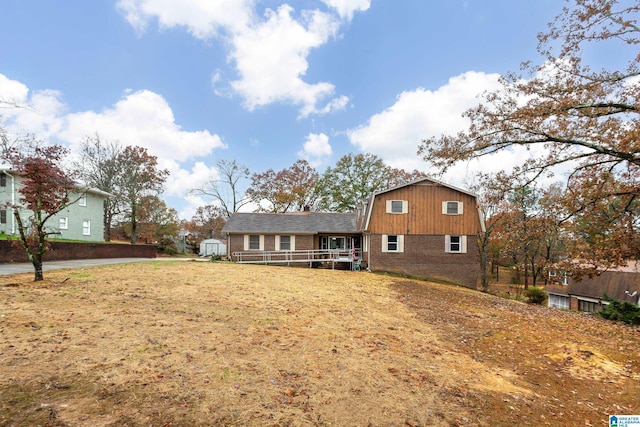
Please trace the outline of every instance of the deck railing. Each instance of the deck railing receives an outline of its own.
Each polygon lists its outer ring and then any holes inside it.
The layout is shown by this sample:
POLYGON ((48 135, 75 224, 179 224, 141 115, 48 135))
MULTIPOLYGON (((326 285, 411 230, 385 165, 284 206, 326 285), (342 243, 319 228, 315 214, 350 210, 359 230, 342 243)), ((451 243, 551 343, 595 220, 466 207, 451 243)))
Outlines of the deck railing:
POLYGON ((271 264, 309 263, 311 266, 313 262, 328 262, 335 266, 335 263, 344 262, 352 264, 358 262, 361 258, 361 251, 358 249, 340 250, 334 249, 319 249, 315 250, 296 250, 274 251, 245 251, 232 253, 232 260, 238 263, 271 264))

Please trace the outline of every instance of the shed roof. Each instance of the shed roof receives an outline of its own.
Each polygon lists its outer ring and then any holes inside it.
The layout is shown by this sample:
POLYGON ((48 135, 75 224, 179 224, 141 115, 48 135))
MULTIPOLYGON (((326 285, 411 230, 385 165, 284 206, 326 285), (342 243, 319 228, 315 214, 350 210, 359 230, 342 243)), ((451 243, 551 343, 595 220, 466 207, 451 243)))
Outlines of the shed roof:
POLYGON ((338 233, 357 233, 356 217, 354 213, 296 212, 298 213, 235 213, 229 218, 222 231, 228 233, 251 233, 274 234, 284 233, 299 234, 338 233))

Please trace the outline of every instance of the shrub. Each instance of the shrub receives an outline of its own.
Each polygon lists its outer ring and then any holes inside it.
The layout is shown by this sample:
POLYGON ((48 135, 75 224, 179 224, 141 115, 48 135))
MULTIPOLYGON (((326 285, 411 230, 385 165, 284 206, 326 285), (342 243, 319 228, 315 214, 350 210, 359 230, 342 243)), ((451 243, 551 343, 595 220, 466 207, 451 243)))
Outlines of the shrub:
POLYGON ((630 324, 640 324, 640 307, 630 302, 613 299, 609 298, 609 304, 604 306, 604 308, 598 312, 600 316, 608 320, 619 321, 630 324))
POLYGON ((544 303, 548 296, 547 292, 540 287, 535 286, 531 286, 526 290, 525 295, 528 303, 534 304, 538 304, 540 305, 544 303))
POLYGON ((158 251, 167 255, 174 255, 178 253, 178 249, 176 244, 174 240, 172 238, 166 237, 160 240, 157 245, 158 251))

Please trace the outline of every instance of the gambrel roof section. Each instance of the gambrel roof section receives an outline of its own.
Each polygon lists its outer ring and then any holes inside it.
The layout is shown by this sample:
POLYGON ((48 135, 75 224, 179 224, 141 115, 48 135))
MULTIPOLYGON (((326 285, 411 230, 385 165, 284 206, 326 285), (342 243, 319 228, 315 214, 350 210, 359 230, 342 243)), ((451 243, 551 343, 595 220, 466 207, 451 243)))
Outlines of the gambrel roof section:
POLYGON ((363 207, 358 214, 363 216, 364 222, 358 221, 361 231, 365 231, 368 230, 374 203, 377 196, 400 189, 405 187, 427 183, 429 183, 435 186, 442 186, 472 197, 476 200, 476 202, 482 231, 485 231, 485 224, 481 208, 478 203, 478 199, 477 195, 466 190, 442 182, 428 177, 423 177, 410 182, 386 189, 377 191, 371 194, 371 196, 363 203, 363 207))
POLYGON ((229 218, 222 231, 226 233, 257 234, 299 234, 340 233, 357 233, 356 220, 356 215, 352 213, 301 212, 294 213, 235 213, 229 218))

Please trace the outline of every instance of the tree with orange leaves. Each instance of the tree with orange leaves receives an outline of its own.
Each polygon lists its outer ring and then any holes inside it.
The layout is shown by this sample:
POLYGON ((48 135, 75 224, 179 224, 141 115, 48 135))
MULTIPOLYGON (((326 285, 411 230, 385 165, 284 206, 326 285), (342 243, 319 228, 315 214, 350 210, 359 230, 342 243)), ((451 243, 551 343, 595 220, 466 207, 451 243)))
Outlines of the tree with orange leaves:
POLYGON ((436 137, 424 140, 419 147, 419 153, 428 162, 444 171, 455 163, 485 156, 519 147, 544 147, 543 155, 532 157, 514 168, 513 175, 530 182, 551 175, 561 166, 570 171, 562 204, 566 213, 565 219, 576 226, 572 234, 580 240, 574 244, 572 257, 587 260, 592 264, 616 265, 625 263, 625 259, 640 257, 638 231, 640 211, 640 56, 637 51, 640 40, 640 5, 636 2, 620 2, 613 0, 573 0, 549 26, 549 30, 539 35, 538 49, 545 61, 539 64, 525 62, 522 67, 523 74, 511 73, 501 77, 501 89, 484 95, 479 105, 464 113, 470 122, 468 128, 456 135, 436 137), (615 45, 619 53, 611 68, 595 68, 585 60, 585 48, 591 53, 611 50, 615 45))

